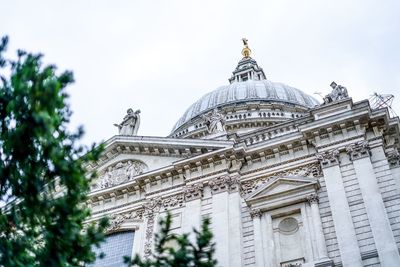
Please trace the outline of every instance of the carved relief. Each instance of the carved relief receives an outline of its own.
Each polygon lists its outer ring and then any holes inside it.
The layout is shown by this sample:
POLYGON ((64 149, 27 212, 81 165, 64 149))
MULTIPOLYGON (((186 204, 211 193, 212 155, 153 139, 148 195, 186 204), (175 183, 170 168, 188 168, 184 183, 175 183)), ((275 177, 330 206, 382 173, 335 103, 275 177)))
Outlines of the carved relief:
POLYGON ((152 248, 152 244, 154 228, 155 218, 155 214, 152 212, 146 215, 147 220, 145 236, 144 253, 144 258, 147 259, 151 256, 152 248))
POLYGON ((322 176, 322 172, 321 167, 320 165, 316 163, 312 163, 312 164, 305 165, 298 168, 283 171, 272 174, 272 175, 260 178, 250 181, 243 182, 241 185, 242 194, 249 194, 258 188, 272 179, 278 177, 285 177, 296 176, 314 178, 322 176))
POLYGON ((97 188, 106 188, 114 186, 131 180, 136 176, 143 173, 148 168, 145 164, 139 161, 133 160, 128 160, 126 161, 121 161, 116 164, 112 166, 109 166, 106 170, 99 174, 99 177, 97 181, 97 188))
POLYGON ((370 149, 368 141, 366 141, 364 140, 350 145, 346 147, 346 150, 351 160, 354 160, 359 159, 365 157, 369 157, 370 155, 370 149))
POLYGON ((144 210, 142 209, 138 209, 140 210, 131 211, 126 213, 118 214, 112 214, 110 217, 110 225, 107 227, 106 232, 110 232, 118 230, 125 221, 127 220, 142 219, 144 210))
POLYGON ((145 240, 144 249, 144 256, 146 260, 150 257, 152 250, 152 246, 154 229, 155 217, 155 213, 159 211, 162 202, 161 198, 154 198, 147 201, 144 205, 143 203, 144 215, 145 216, 147 221, 146 224, 145 240))
POLYGON ((335 149, 333 150, 331 150, 319 153, 316 156, 316 158, 320 161, 323 168, 332 167, 330 166, 338 165, 340 162, 340 158, 339 160, 340 154, 339 150, 335 149))

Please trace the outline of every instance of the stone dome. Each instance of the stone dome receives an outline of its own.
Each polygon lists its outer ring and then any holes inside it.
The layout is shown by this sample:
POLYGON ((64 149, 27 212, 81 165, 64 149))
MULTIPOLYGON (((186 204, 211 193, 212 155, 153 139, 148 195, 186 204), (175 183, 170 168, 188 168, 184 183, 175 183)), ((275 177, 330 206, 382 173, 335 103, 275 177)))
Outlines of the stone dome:
POLYGON ((226 86, 222 86, 211 92, 206 94, 188 108, 182 117, 176 123, 172 131, 173 132, 189 121, 198 116, 206 113, 214 109, 230 105, 235 105, 240 103, 260 101, 261 102, 275 102, 286 103, 291 106, 301 106, 307 108, 312 108, 320 103, 314 98, 306 94, 300 90, 282 83, 274 82, 264 79, 262 80, 250 80, 238 82, 234 82, 226 86))

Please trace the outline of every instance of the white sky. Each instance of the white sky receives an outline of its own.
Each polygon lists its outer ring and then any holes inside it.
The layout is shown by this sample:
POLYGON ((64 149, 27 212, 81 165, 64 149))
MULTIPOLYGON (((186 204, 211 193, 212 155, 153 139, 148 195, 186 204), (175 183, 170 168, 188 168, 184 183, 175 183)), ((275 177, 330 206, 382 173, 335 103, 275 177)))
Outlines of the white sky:
POLYGON ((330 90, 329 84, 333 81, 346 87, 355 101, 367 98, 374 92, 395 94, 395 111, 400 115, 400 1, 338 1, 319 0, 311 1, 292 0, 260 1, 188 1, 151 1, 128 0, 124 1, 32 1, 0 0, 0 35, 8 34, 10 38, 9 50, 14 55, 17 48, 45 54, 44 62, 56 64, 60 70, 73 70, 76 81, 68 90, 73 111, 72 126, 84 125, 87 133, 83 141, 87 144, 107 139, 118 132, 112 123, 119 123, 129 107, 142 110, 139 135, 167 136, 174 124, 189 106, 206 93, 228 83, 228 79, 241 57, 242 37, 248 37, 253 56, 264 70, 269 80, 288 84, 310 94, 321 91, 325 96, 330 90))

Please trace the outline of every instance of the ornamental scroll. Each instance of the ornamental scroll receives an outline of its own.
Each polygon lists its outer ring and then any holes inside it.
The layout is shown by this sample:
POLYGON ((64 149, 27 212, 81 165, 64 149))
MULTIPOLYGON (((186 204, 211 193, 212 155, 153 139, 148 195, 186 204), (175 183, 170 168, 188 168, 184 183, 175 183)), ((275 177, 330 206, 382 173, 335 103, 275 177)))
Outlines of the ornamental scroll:
POLYGON ((134 177, 143 173, 147 170, 147 166, 143 162, 135 160, 128 160, 124 161, 120 161, 112 166, 110 166, 105 170, 100 173, 97 181, 96 188, 106 188, 110 187, 132 180, 134 177))

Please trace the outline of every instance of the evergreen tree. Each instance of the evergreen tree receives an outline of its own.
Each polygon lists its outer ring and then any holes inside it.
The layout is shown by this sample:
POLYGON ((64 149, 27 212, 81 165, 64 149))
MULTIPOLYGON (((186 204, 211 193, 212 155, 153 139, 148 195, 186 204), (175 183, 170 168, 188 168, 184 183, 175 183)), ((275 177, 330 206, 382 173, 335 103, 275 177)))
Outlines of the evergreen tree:
POLYGON ((188 234, 177 235, 175 234, 171 234, 171 227, 172 221, 171 214, 168 213, 165 219, 159 221, 160 229, 159 233, 155 234, 155 240, 154 251, 150 257, 146 260, 141 259, 137 254, 131 262, 128 258, 126 261, 130 266, 147 267, 215 267, 218 262, 214 259, 215 245, 212 241, 213 235, 209 228, 210 222, 208 218, 205 219, 202 224, 201 231, 193 230, 195 237, 195 241, 191 242, 188 234))
POLYGON ((94 262, 95 256, 91 249, 93 245, 98 245, 104 237, 103 233, 107 223, 104 219, 97 225, 90 225, 84 228, 83 223, 90 217, 90 211, 85 205, 91 177, 86 177, 85 163, 97 160, 102 148, 93 146, 90 151, 77 144, 83 133, 82 128, 72 134, 67 128, 71 113, 66 102, 68 96, 65 91, 66 86, 73 82, 73 74, 67 71, 57 74, 55 65, 42 66, 42 55, 18 51, 16 60, 6 59, 5 54, 8 38, 2 37, 0 44, 0 194, 1 199, 0 226, 0 266, 81 266, 85 263, 94 262))

